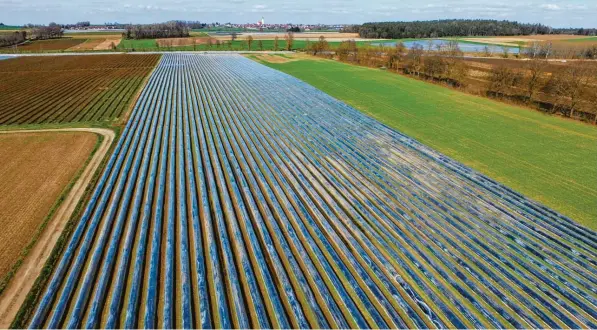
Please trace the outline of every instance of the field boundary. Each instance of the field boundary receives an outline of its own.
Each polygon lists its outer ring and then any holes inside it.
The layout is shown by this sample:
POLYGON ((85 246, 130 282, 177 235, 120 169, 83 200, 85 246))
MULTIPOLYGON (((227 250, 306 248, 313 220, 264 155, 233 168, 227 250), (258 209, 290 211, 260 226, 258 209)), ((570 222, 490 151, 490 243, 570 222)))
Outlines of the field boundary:
POLYGON ((148 73, 144 79, 140 84, 136 93, 132 96, 129 102, 129 106, 125 109, 127 110, 122 113, 121 117, 116 119, 116 123, 120 125, 125 125, 128 121, 132 112, 137 104, 138 101, 141 96, 143 91, 149 80, 153 75, 162 60, 161 55, 160 57, 154 66, 152 70, 148 73))
POLYGON ((66 196, 56 209, 54 215, 44 221, 37 238, 32 241, 29 246, 30 250, 17 263, 12 271, 12 276, 0 297, 0 328, 8 328, 15 317, 41 272, 52 252, 55 245, 62 233, 94 176, 111 147, 116 135, 113 130, 98 128, 66 128, 62 129, 22 130, 0 131, 0 134, 21 133, 66 132, 88 132, 97 134, 104 138, 96 149, 87 164, 74 183, 66 196))

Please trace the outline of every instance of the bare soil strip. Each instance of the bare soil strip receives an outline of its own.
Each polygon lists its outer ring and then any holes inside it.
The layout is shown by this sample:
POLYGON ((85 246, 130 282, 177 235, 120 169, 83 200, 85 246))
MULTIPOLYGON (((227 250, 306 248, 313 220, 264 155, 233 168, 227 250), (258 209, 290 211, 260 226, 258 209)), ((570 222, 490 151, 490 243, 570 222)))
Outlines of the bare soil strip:
POLYGON ((95 49, 95 47, 105 41, 105 39, 88 39, 88 40, 84 42, 73 47, 67 49, 67 51, 91 50, 95 49))
POLYGON ((62 232, 76 206, 83 195, 87 186, 107 153, 115 137, 115 133, 109 129, 91 128, 70 128, 68 129, 30 130, 8 131, 0 131, 0 134, 44 132, 89 132, 102 135, 104 140, 62 204, 39 238, 10 283, 0 298, 0 328, 8 328, 14 318, 30 289, 34 283, 62 232))
POLYGON ((112 46, 117 47, 120 43, 122 39, 118 37, 119 38, 110 38, 106 39, 95 47, 94 50, 108 50, 112 49, 112 46))

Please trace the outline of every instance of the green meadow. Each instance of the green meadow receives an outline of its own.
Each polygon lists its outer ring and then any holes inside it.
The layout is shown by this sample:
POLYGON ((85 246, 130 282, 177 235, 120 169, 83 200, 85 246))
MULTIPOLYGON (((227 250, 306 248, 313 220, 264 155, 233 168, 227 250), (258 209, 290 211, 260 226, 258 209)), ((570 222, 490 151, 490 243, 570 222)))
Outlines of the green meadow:
POLYGON ((584 123, 547 115, 531 110, 471 95, 390 72, 355 66, 334 61, 317 59, 302 59, 283 63, 262 63, 292 75, 339 99, 386 124, 449 156, 593 229, 597 229, 597 127, 584 123))

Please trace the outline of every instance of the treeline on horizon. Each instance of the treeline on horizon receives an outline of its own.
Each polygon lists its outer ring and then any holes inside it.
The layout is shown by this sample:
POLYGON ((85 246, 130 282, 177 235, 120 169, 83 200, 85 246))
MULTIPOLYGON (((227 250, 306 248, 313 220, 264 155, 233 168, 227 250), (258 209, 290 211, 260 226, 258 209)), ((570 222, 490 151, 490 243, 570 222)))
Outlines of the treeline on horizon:
POLYGON ((346 27, 343 31, 348 32, 359 33, 359 37, 366 38, 399 39, 406 38, 429 38, 448 37, 471 36, 497 36, 520 35, 551 34, 574 34, 592 36, 597 34, 597 29, 593 28, 588 29, 582 28, 554 28, 541 24, 520 23, 515 21, 506 21, 475 19, 448 19, 446 20, 414 21, 408 22, 401 21, 395 22, 374 22, 346 27))
POLYGON ((63 31, 60 25, 52 22, 47 26, 36 26, 32 28, 28 31, 17 31, 10 33, 4 34, 0 34, 0 47, 5 47, 17 45, 26 42, 28 39, 33 40, 43 40, 48 39, 59 38, 63 36, 63 31))
POLYGON ((181 21, 172 21, 165 23, 137 25, 128 25, 123 34, 126 39, 143 39, 166 38, 176 38, 189 37, 191 29, 189 25, 181 21))

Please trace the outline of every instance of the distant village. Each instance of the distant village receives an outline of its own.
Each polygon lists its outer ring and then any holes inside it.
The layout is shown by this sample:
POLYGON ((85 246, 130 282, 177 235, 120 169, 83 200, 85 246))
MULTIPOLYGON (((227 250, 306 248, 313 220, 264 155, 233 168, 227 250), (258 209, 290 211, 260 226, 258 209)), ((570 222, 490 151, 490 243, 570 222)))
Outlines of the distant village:
MULTIPOLYGON (((321 31, 341 31, 347 24, 304 24, 282 23, 267 24, 264 17, 254 23, 221 23, 217 22, 211 23, 205 23, 194 21, 180 21, 186 24, 193 30, 235 30, 258 31, 291 31, 298 32, 321 31)), ((127 23, 116 23, 92 24, 89 22, 79 22, 75 24, 62 24, 62 27, 67 30, 78 31, 94 31, 117 30, 123 30, 131 24, 127 23)), ((30 24, 24 27, 35 27, 30 24)))

